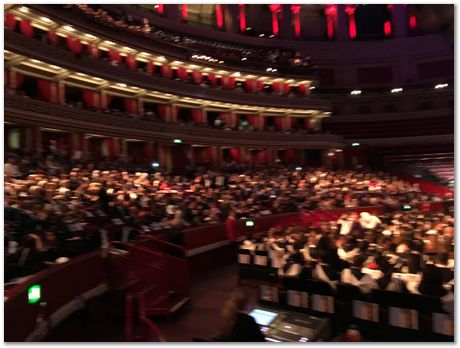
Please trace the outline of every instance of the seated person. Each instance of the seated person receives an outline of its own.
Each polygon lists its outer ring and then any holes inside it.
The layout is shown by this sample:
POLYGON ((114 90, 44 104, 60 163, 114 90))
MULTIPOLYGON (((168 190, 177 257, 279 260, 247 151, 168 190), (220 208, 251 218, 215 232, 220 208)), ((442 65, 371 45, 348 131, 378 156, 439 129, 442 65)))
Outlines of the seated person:
POLYGON ((393 277, 393 267, 386 259, 382 258, 376 261, 378 262, 381 273, 381 276, 376 279, 376 283, 378 288, 382 290, 390 291, 403 292, 408 292, 404 281, 393 277))
POLYGON ((278 275, 280 276, 291 277, 297 277, 301 274, 304 267, 305 261, 303 255, 300 251, 295 251, 287 260, 287 261, 284 266, 279 268, 278 271, 278 275))
POLYGON ((313 270, 312 274, 313 278, 327 282, 334 290, 339 279, 338 269, 335 266, 333 261, 334 261, 330 254, 328 254, 323 251, 318 251, 316 257, 318 262, 313 270))
POLYGON ((345 268, 341 273, 341 282, 346 284, 350 284, 356 286, 364 293, 369 293, 372 289, 376 288, 376 284, 371 275, 363 273, 362 269, 366 256, 362 254, 356 255, 353 259, 352 266, 349 268, 345 268))
POLYGON ((234 291, 224 305, 222 310, 223 328, 222 333, 218 340, 230 342, 263 342, 266 340, 254 318, 245 313, 248 309, 248 297, 246 293, 239 289, 234 291))

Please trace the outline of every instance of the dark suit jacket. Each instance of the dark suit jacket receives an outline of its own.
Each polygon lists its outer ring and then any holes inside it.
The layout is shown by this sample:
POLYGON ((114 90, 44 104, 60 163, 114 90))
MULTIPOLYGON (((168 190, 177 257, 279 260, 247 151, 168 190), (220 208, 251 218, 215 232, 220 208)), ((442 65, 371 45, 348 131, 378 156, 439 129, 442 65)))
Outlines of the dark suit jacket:
POLYGON ((259 326, 254 319, 254 318, 244 313, 238 313, 236 318, 235 323, 229 338, 229 341, 236 342, 264 342, 265 340, 264 336, 260 330, 259 326))

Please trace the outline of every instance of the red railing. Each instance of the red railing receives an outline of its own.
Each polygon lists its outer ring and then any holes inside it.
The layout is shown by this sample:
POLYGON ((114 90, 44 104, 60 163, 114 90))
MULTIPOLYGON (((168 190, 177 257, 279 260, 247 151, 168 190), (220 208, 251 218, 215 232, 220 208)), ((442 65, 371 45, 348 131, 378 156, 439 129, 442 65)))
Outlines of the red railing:
POLYGON ((91 290, 106 283, 106 279, 102 261, 99 252, 94 252, 75 258, 64 264, 53 266, 33 276, 24 282, 10 289, 8 298, 4 304, 5 331, 4 338, 6 342, 18 342, 27 340, 33 332, 36 327, 36 320, 41 311, 40 304, 41 303, 46 303, 45 314, 44 320, 49 320, 52 315, 64 306, 73 300, 91 290), (41 298, 40 303, 30 304, 28 304, 28 289, 34 284, 41 285, 41 298))

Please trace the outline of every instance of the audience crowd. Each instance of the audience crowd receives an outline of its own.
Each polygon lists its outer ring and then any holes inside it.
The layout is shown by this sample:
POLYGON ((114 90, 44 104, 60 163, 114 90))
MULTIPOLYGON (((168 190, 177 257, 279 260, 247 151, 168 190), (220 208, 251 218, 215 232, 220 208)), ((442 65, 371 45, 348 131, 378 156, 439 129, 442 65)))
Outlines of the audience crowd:
MULTIPOLYGON (((383 204, 387 210, 396 210, 406 204, 416 205, 441 199, 423 194, 416 185, 412 185, 383 173, 340 171, 321 169, 296 170, 280 167, 265 169, 251 169, 233 166, 221 171, 189 168, 186 175, 180 176, 160 171, 139 171, 119 170, 128 167, 121 160, 101 162, 96 169, 93 163, 84 163, 77 153, 70 159, 63 153, 57 153, 57 149, 51 143, 43 158, 23 155, 19 157, 7 155, 7 162, 4 167, 5 243, 6 252, 7 278, 29 275, 62 257, 69 257, 96 248, 112 239, 133 239, 140 233, 151 233, 168 229, 173 230, 202 224, 224 222, 229 217, 237 219, 253 218, 265 215, 319 209, 349 208, 383 204)), ((180 235, 172 233, 173 242, 182 243, 180 235)))

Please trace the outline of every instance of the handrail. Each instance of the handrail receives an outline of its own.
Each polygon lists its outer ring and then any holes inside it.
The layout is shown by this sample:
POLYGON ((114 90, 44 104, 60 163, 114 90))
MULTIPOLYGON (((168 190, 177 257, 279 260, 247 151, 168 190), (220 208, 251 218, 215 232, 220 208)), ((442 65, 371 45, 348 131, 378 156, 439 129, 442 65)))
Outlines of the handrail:
MULTIPOLYGON (((150 235, 141 235, 143 236, 139 236, 138 240, 149 240, 155 242, 156 245, 159 245, 171 248, 178 251, 182 257, 184 257, 186 252, 185 248, 176 244, 163 240, 150 235)), ((166 252, 169 256, 176 257, 178 257, 174 255, 170 255, 170 254, 166 252)))

